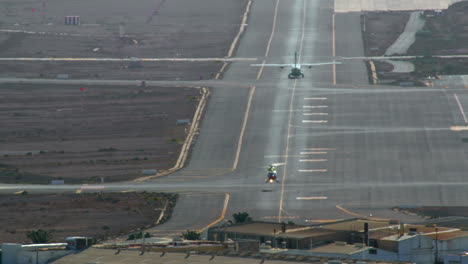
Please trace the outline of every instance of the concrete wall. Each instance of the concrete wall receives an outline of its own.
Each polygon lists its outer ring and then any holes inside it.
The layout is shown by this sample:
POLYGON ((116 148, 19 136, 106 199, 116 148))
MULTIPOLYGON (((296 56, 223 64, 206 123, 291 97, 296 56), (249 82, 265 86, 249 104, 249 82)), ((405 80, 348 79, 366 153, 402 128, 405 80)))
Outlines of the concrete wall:
POLYGON ((418 234, 410 238, 404 239, 406 240, 399 241, 398 252, 399 257, 398 261, 403 261, 414 262, 419 264, 430 263, 434 263, 434 247, 432 241, 432 239, 422 235, 418 234))
POLYGON ((21 244, 7 243, 3 243, 2 246, 2 263, 7 264, 44 264, 48 263, 53 260, 57 259, 63 256, 73 253, 75 251, 67 250, 43 250, 39 249, 35 250, 31 250, 30 248, 24 248, 21 244))

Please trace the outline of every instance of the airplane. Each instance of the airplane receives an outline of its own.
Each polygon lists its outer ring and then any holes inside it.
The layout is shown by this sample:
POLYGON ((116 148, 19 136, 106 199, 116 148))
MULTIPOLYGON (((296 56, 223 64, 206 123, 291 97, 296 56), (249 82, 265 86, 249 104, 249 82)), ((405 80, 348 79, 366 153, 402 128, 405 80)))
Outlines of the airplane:
POLYGON ((312 63, 298 63, 298 56, 296 51, 295 53, 294 64, 251 64, 251 66, 274 66, 279 67, 282 69, 287 66, 291 66, 291 70, 287 77, 290 79, 295 79, 304 78, 304 74, 302 73, 301 66, 306 66, 310 69, 314 66, 324 65, 337 64, 341 64, 341 62, 337 62, 333 61, 333 62, 312 63))

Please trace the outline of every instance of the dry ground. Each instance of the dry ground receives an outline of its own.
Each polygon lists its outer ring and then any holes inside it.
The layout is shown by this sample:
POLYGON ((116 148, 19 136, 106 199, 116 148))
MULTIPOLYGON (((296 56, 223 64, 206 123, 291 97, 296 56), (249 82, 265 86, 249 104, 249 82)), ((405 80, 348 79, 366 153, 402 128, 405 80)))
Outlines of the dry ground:
MULTIPOLYGON (((117 57, 121 58, 136 57, 164 58, 181 57, 225 57, 231 43, 238 31, 247 0, 169 0, 145 0, 134 2, 123 0, 98 0, 70 1, 56 0, 34 1, 22 1, 0 0, 0 57, 117 57), (82 24, 78 26, 64 25, 65 15, 80 15, 82 24)), ((1 62, 0 67, 0 77, 54 77, 58 74, 69 74, 71 78, 136 79, 158 80, 163 79, 209 79, 220 70, 221 63, 144 63, 137 68, 129 63, 41 63, 33 62, 27 63, 1 62)))
POLYGON ((152 169, 163 170, 173 166, 178 156, 188 125, 176 125, 177 119, 192 119, 194 111, 199 102, 200 89, 187 88, 100 86, 85 86, 85 92, 80 91, 80 86, 60 85, 17 85, 5 84, 0 86, 0 123, 8 125, 0 126, 0 182, 9 183, 18 182, 47 183, 52 179, 64 178, 66 183, 88 183, 97 182, 100 177, 105 177, 105 181, 128 180, 142 175, 142 169, 152 169))
MULTIPOLYGON (((387 81, 394 81, 397 83, 401 81, 416 81, 430 76, 441 75, 468 74, 468 59, 439 59, 431 58, 430 55, 445 55, 468 54, 468 50, 465 45, 468 41, 468 18, 466 14, 468 11, 468 1, 453 4, 449 9, 440 12, 430 11, 425 11, 423 15, 426 21, 425 28, 416 34, 416 40, 405 55, 412 55, 425 56, 425 58, 413 60, 416 68, 414 72, 410 74, 406 73, 388 73, 392 70, 384 63, 376 63, 377 70, 379 77, 387 81)), ((408 12, 389 12, 387 13, 368 13, 364 15, 366 23, 367 32, 364 32, 364 38, 366 42, 366 55, 382 55, 391 43, 398 37, 399 33, 403 30, 407 20, 408 12)))
POLYGON ((363 33, 365 52, 366 56, 382 56, 385 52, 395 41, 404 30, 406 24, 410 16, 410 12, 369 12, 362 15, 362 22, 364 25, 365 30, 363 33))
POLYGON ((15 195, 0 195, 0 243, 32 243, 26 236, 27 232, 40 229, 52 232, 54 242, 63 242, 67 236, 88 236, 98 239, 102 239, 127 233, 139 228, 154 224, 159 217, 162 209, 167 205, 167 210, 164 221, 168 219, 176 201, 177 195, 157 193, 106 193, 102 194, 91 193, 87 194, 55 194, 43 195, 39 194, 15 195))

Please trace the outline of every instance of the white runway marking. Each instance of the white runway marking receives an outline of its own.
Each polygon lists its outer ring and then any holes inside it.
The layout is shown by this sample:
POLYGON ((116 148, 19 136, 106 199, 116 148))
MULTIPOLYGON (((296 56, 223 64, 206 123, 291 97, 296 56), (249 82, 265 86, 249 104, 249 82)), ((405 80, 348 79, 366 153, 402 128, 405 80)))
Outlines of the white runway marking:
POLYGON ((315 151, 330 150, 337 150, 334 148, 305 148, 302 150, 310 150, 315 151))
POLYGON ((316 106, 303 106, 303 108, 328 108, 328 106, 323 105, 320 105, 316 106))
POLYGON ((328 161, 328 159, 301 159, 300 162, 324 162, 328 161))
POLYGON ((327 100, 327 98, 325 97, 316 97, 312 98, 304 98, 304 100, 327 100))
POLYGON ((299 172, 327 172, 327 169, 310 169, 308 170, 299 170, 299 172))
POLYGON ((302 120, 302 123, 328 123, 328 121, 326 120, 302 120))
POLYGON ((328 153, 323 151, 321 152, 300 152, 301 155, 305 155, 316 154, 326 154, 328 153))
POLYGON ((322 200, 329 199, 325 196, 318 196, 314 197, 296 197, 297 200, 322 200))
POLYGON ((306 116, 319 115, 323 115, 321 116, 325 115, 328 115, 328 113, 304 113, 302 114, 306 116))
POLYGON ((468 120, 466 116, 463 108, 457 95, 458 94, 454 94, 454 96, 456 100, 460 111, 464 119, 465 123, 468 123, 468 120))

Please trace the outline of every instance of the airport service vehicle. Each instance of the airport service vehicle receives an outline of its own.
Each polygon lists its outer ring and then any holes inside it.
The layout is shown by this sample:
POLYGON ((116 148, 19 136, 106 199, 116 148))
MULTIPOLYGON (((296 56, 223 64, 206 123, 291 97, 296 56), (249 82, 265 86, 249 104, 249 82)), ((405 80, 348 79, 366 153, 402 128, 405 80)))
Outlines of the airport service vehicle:
POLYGON ((331 62, 311 63, 298 63, 298 56, 297 52, 295 52, 294 59, 294 63, 292 64, 251 64, 251 66, 255 66, 259 67, 266 66, 280 67, 282 69, 285 67, 291 67, 290 73, 288 74, 288 78, 291 79, 300 79, 305 77, 301 69, 301 66, 306 66, 310 69, 314 66, 326 65, 335 64, 341 64, 341 62, 334 62, 336 61, 331 62))

